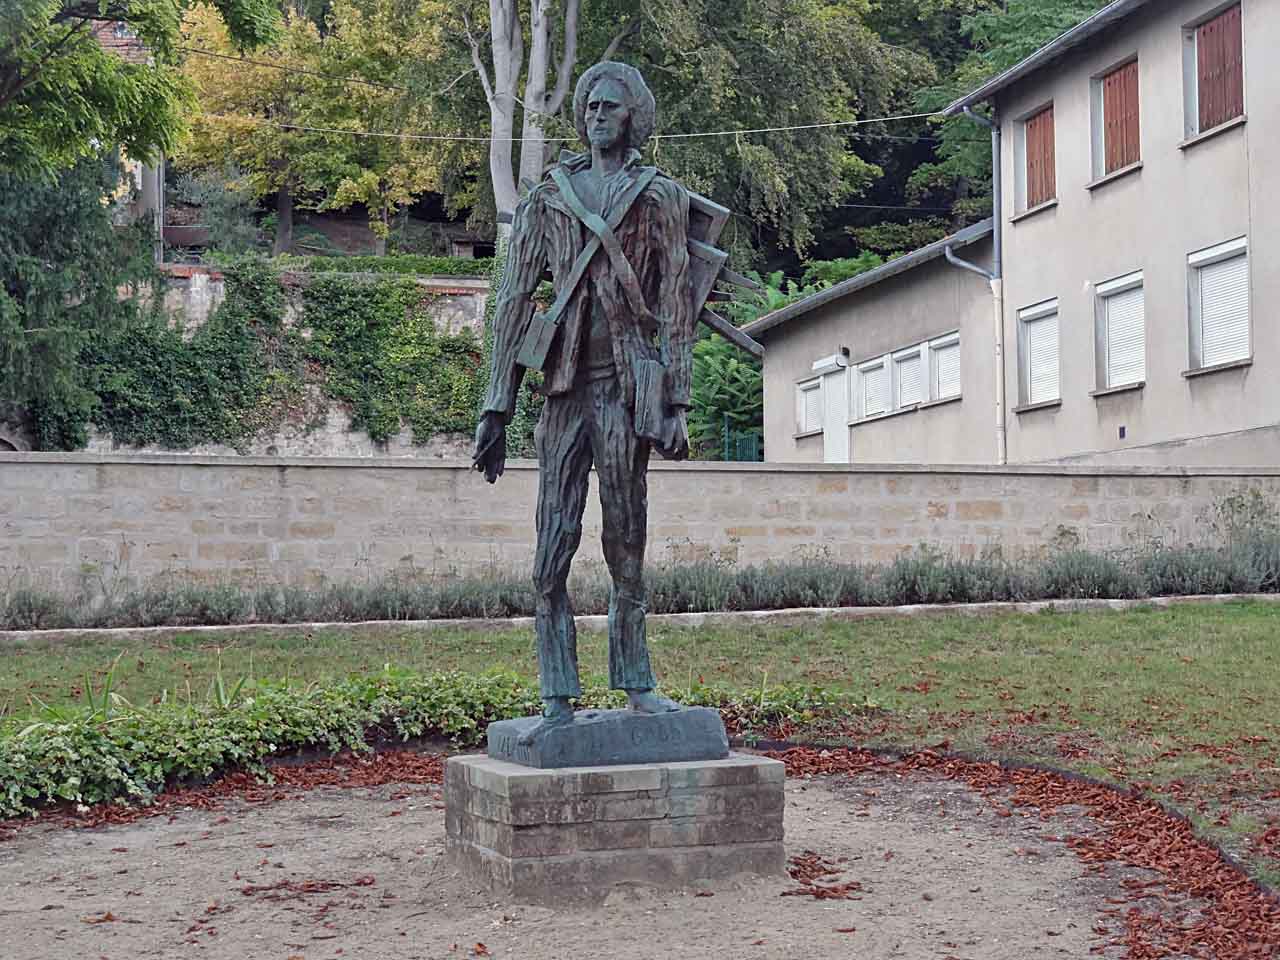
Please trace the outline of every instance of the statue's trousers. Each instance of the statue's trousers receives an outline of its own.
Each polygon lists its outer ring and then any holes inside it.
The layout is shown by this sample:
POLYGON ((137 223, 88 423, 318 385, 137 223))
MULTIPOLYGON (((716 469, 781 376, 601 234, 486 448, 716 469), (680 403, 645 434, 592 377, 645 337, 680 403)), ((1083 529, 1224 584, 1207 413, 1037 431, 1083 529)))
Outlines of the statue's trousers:
POLYGON ((632 416, 623 401, 615 374, 581 383, 567 393, 547 397, 534 436, 540 472, 536 519, 537 539, 533 580, 537 594, 536 625, 542 698, 579 696, 581 692, 577 663, 576 632, 566 586, 572 559, 580 543, 591 467, 596 467, 602 511, 602 549, 613 582, 608 620, 610 687, 644 691, 655 686, 645 635, 645 589, 643 573, 647 517, 647 467, 651 443, 635 434, 632 416))

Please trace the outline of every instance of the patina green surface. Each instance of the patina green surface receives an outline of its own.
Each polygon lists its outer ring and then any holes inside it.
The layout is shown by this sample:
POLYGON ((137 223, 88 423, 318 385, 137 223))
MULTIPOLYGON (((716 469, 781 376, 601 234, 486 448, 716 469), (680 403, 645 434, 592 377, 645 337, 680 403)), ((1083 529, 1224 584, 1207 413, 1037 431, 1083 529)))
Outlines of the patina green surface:
POLYGON ((521 734, 530 743, 542 731, 573 721, 571 700, 580 694, 575 625, 566 586, 573 557, 580 543, 591 468, 596 467, 602 511, 603 552, 613 582, 609 614, 609 678, 612 687, 627 691, 631 709, 647 714, 678 710, 678 704, 657 695, 645 634, 646 597, 643 572, 647 524, 647 468, 651 449, 668 458, 683 459, 689 451, 684 415, 689 403, 695 325, 702 306, 690 292, 690 194, 679 184, 641 163, 639 151, 653 131, 655 111, 653 96, 635 68, 609 61, 590 68, 576 85, 575 121, 589 154, 566 154, 521 203, 515 215, 504 281, 498 295, 489 385, 476 438, 475 465, 491 484, 504 472, 505 433, 526 368, 543 370, 546 401, 534 438, 540 471, 534 580, 537 591, 536 627, 541 694, 546 704, 542 724, 521 734), (547 271, 557 295, 545 312, 536 312, 532 294, 547 271))

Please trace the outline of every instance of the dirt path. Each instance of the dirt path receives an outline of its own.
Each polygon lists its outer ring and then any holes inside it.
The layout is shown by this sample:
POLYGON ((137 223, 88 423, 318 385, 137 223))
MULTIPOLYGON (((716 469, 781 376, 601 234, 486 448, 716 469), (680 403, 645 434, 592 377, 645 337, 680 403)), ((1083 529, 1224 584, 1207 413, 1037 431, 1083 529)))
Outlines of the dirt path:
POLYGON ((786 830, 789 856, 815 850, 863 887, 855 901, 780 895, 798 885, 789 879, 729 881, 674 895, 633 888, 616 890, 600 908, 567 910, 496 904, 447 868, 443 859, 443 812, 437 786, 321 788, 278 803, 225 802, 224 807, 89 831, 32 826, 0 846, 0 955, 13 960, 131 960, 142 957, 206 957, 212 960, 288 960, 342 957, 394 960, 488 956, 528 960, 681 957, 746 958, 846 957, 918 960, 1084 957, 1107 939, 1098 926, 1108 899, 1123 896, 1120 880, 1146 877, 1137 870, 1087 875, 1073 852, 1049 837, 1090 831, 1089 825, 1059 813, 1050 823, 1020 812, 1002 817, 988 798, 955 782, 924 776, 861 776, 789 781, 786 830))

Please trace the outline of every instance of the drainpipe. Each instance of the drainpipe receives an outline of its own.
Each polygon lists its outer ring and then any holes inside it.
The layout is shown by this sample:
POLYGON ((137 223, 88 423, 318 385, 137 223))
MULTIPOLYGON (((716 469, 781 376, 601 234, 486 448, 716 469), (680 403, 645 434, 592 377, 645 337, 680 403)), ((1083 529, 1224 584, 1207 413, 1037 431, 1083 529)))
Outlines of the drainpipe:
POLYGON ((962 111, 968 118, 991 129, 993 174, 993 269, 989 271, 957 256, 949 244, 944 250, 947 261, 958 267, 975 272, 987 279, 992 290, 996 377, 995 390, 995 422, 996 462, 1000 465, 1007 464, 1006 397, 1006 386, 1004 362, 1004 304, 1003 281, 1001 135, 999 123, 975 113, 967 105, 962 111))

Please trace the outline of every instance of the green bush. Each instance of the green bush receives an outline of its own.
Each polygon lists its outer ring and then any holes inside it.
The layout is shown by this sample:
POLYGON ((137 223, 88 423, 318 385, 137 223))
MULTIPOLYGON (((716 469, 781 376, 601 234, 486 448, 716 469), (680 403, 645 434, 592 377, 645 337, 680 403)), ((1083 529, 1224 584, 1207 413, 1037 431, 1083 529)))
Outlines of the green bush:
MULTIPOLYGON (((106 690, 100 699, 77 709, 46 710, 43 716, 9 721, 0 727, 0 818, 32 813, 43 803, 60 800, 83 804, 122 800, 148 800, 167 783, 193 778, 206 778, 226 768, 245 767, 263 774, 265 758, 301 747, 366 750, 373 735, 405 739, 427 735, 443 736, 462 746, 477 744, 491 721, 536 714, 541 707, 536 686, 510 674, 470 675, 455 672, 424 675, 389 668, 377 676, 355 677, 324 687, 242 682, 229 692, 218 676, 205 701, 136 706, 106 690)), ((688 703, 721 708, 734 729, 749 732, 780 722, 805 722, 852 701, 809 688, 770 688, 741 692, 692 684, 677 694, 688 703)), ((584 688, 583 706, 620 706, 622 696, 594 681, 584 688)))
POLYGON ((434 256, 411 254, 394 254, 385 256, 358 255, 348 256, 283 256, 276 259, 283 270, 317 273, 331 272, 342 273, 386 273, 413 276, 487 277, 492 269, 492 258, 469 258, 434 256))

